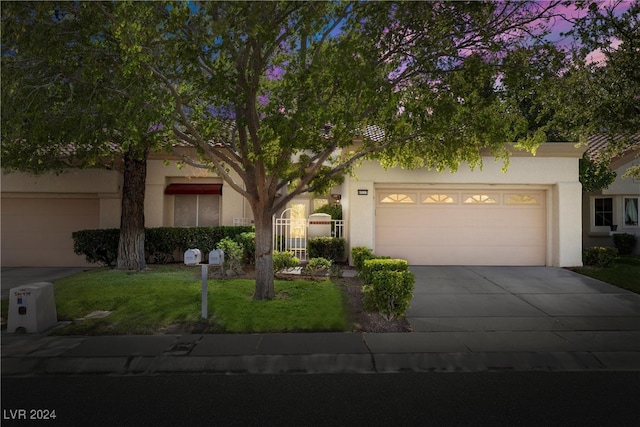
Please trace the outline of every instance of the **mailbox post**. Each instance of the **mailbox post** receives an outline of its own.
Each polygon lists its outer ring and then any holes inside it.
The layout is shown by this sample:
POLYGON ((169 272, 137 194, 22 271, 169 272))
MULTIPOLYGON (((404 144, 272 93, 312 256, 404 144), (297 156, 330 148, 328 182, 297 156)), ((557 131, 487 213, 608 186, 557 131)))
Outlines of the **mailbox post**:
POLYGON ((202 285, 201 298, 201 305, 202 309, 201 314, 202 318, 207 319, 208 317, 208 269, 209 265, 220 266, 221 270, 224 260, 224 253, 221 249, 217 249, 209 253, 209 263, 202 263, 201 252, 199 249, 188 249, 184 254, 184 263, 187 265, 196 265, 200 264, 202 269, 201 272, 202 285))
POLYGON ((201 316, 204 320, 208 318, 208 293, 207 284, 208 274, 208 264, 202 264, 202 279, 201 302, 201 316))

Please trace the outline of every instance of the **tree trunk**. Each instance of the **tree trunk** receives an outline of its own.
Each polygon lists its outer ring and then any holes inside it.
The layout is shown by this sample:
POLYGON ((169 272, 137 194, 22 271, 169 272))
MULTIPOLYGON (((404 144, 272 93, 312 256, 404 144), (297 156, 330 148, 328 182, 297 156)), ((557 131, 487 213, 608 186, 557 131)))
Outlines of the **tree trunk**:
POLYGON ((120 230, 117 261, 117 269, 124 270, 142 270, 146 268, 145 251, 145 229, 144 206, 147 160, 149 148, 147 144, 142 150, 137 150, 133 143, 124 155, 123 189, 122 196, 120 230))
POLYGON ((263 210, 257 209, 254 212, 256 236, 255 272, 256 278, 255 292, 253 296, 253 300, 262 300, 275 298, 273 260, 272 243, 273 237, 272 216, 263 210))

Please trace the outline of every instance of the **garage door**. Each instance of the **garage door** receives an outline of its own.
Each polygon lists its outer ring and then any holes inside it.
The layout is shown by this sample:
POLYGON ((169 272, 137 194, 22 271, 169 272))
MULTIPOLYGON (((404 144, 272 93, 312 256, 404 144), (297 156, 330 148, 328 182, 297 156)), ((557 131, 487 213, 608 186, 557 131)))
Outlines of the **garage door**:
POLYGON ((71 235, 73 231, 85 229, 99 228, 99 199, 53 198, 33 198, 29 199, 17 198, 2 198, 2 267, 39 266, 82 266, 86 265, 84 258, 73 253, 73 241, 71 235))
POLYGON ((545 191, 507 191, 473 190, 469 191, 435 190, 385 190, 376 191, 376 221, 375 254, 407 259, 411 265, 545 265, 546 236, 545 225, 545 191))

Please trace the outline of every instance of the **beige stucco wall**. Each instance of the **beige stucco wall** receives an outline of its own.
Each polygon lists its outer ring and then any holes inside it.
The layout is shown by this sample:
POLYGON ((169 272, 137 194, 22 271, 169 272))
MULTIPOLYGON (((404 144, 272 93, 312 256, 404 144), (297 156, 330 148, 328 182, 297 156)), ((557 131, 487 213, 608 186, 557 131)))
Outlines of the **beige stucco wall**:
POLYGON ((82 229, 115 227, 119 226, 121 175, 115 171, 99 170, 71 170, 59 175, 51 174, 33 175, 25 173, 3 173, 0 178, 1 182, 1 197, 2 237, 1 241, 2 265, 11 267, 32 266, 88 266, 84 258, 73 253, 72 233, 82 229))
POLYGON ((373 162, 365 162, 355 172, 356 178, 348 178, 343 187, 343 206, 345 218, 349 224, 347 233, 350 247, 359 246, 375 247, 375 198, 374 189, 383 186, 392 186, 406 188, 412 185, 431 185, 450 188, 480 188, 490 186, 496 189, 521 188, 542 189, 547 191, 547 265, 560 266, 581 266, 581 186, 578 179, 578 159, 584 150, 576 148, 571 144, 554 144, 554 147, 539 150, 537 157, 521 153, 511 158, 507 173, 502 171, 503 161, 496 162, 492 157, 484 157, 482 171, 478 167, 474 170, 463 164, 455 174, 448 171, 440 172, 422 169, 413 171, 396 168, 386 170, 373 162), (367 190, 367 195, 359 195, 357 190, 367 190))
POLYGON ((1 190, 3 194, 14 193, 64 193, 68 194, 77 193, 89 193, 93 194, 104 193, 119 193, 121 186, 121 175, 117 172, 112 170, 88 169, 82 170, 70 170, 58 175, 52 174, 33 175, 21 172, 3 173, 1 177, 1 190))
MULTIPOLYGON (((147 227, 171 226, 173 222, 173 198, 164 194, 166 186, 170 183, 223 183, 221 202, 220 225, 233 225, 234 218, 251 218, 252 216, 250 208, 242 195, 234 190, 220 178, 216 175, 206 170, 186 165, 179 167, 175 161, 167 162, 160 160, 148 160, 145 201, 145 220, 147 227)), ((231 175, 236 178, 235 174, 231 175)))
MULTIPOLYGON (((90 228, 120 228, 122 176, 118 171, 98 169, 69 170, 59 175, 52 174, 34 175, 26 173, 3 173, 0 177, 1 191, 2 240, 2 266, 87 266, 84 258, 73 253, 72 231, 90 228)), ((167 163, 158 159, 149 159, 145 193, 145 221, 147 227, 169 226, 173 224, 173 197, 164 195, 165 187, 172 182, 223 182, 220 178, 204 170, 190 167, 178 168, 175 162, 167 163)), ((243 197, 228 185, 223 183, 220 225, 233 225, 234 218, 252 218, 251 210, 243 197)))
POLYGON ((601 190, 603 195, 612 195, 616 194, 627 195, 640 195, 640 180, 629 177, 625 178, 622 177, 629 167, 631 166, 632 162, 626 164, 615 169, 617 176, 616 180, 606 189, 601 190))

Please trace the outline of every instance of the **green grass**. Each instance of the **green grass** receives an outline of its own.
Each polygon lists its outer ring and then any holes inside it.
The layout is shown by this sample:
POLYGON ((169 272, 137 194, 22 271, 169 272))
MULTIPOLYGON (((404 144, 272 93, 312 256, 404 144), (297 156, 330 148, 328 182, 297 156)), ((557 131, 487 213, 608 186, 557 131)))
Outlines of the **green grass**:
POLYGON ((112 311, 111 315, 103 319, 89 319, 58 330, 57 334, 68 335, 153 334, 170 325, 180 324, 195 326, 199 331, 218 333, 317 331, 343 331, 349 328, 341 290, 331 281, 309 281, 305 280, 277 281, 275 285, 277 298, 269 301, 252 301, 255 282, 247 279, 227 280, 208 280, 209 298, 208 302, 209 320, 201 319, 201 289, 200 268, 177 266, 162 266, 143 272, 127 272, 105 269, 94 270, 55 281, 56 308, 59 320, 72 320, 84 317, 93 311, 112 311))
POLYGON ((616 259, 615 266, 606 268, 593 268, 587 267, 572 269, 579 273, 614 285, 640 294, 640 257, 621 257, 616 259))

